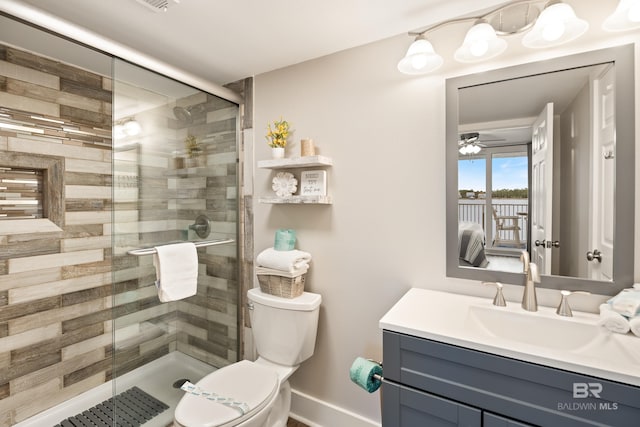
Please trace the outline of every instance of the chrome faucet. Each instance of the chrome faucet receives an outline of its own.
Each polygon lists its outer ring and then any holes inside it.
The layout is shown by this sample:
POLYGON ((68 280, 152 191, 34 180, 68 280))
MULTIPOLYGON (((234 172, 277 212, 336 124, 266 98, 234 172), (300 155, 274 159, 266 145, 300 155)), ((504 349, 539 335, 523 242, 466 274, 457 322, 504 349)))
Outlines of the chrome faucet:
POLYGON ((561 301, 556 311, 557 314, 561 316, 571 317, 573 316, 572 311, 569 305, 568 301, 568 297, 573 294, 582 294, 587 295, 591 292, 583 291, 573 291, 561 290, 561 301))
POLYGON ((505 307, 506 306, 506 302, 502 292, 503 285, 499 282, 482 282, 483 285, 488 285, 495 286, 496 288, 496 293, 493 301, 493 305, 501 307, 505 307))
POLYGON ((539 282, 540 280, 536 264, 530 262, 529 253, 523 250, 520 259, 523 263, 523 270, 526 280, 522 303, 522 308, 528 311, 537 311, 537 300, 536 295, 535 282, 539 282))

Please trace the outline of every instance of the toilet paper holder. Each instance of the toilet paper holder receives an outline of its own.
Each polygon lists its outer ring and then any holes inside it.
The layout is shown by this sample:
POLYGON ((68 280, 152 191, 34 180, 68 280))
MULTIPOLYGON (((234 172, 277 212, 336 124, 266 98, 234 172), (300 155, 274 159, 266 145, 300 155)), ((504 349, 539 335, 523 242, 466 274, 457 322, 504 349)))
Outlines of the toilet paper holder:
POLYGON ((369 393, 373 393, 381 387, 384 379, 383 374, 382 363, 371 359, 366 359, 362 357, 356 357, 349 370, 349 374, 351 381, 369 393))

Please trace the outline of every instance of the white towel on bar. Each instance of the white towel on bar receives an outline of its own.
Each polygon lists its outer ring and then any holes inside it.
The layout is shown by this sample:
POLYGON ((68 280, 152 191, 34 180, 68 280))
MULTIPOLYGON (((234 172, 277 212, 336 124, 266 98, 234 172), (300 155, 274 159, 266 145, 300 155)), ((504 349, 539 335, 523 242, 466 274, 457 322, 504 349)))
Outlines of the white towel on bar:
POLYGON ((311 254, 300 250, 278 251, 271 247, 262 251, 256 258, 256 262, 258 266, 264 267, 276 270, 280 270, 292 273, 308 265, 311 260, 311 254))
POLYGON ((153 256, 153 263, 156 269, 156 285, 158 292, 158 296, 161 302, 168 302, 182 299, 196 294, 197 290, 198 266, 198 260, 196 246, 190 242, 181 243, 159 246, 155 247, 156 252, 153 256))

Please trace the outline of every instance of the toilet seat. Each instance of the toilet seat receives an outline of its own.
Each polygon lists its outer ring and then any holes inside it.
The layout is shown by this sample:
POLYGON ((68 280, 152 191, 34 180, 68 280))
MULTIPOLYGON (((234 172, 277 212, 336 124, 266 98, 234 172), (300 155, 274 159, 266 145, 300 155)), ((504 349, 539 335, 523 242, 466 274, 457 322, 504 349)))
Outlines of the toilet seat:
POLYGON ((269 368, 249 361, 244 360, 214 371, 195 384, 202 390, 215 393, 221 396, 228 397, 247 404, 249 409, 244 415, 236 408, 229 407, 197 395, 186 393, 180 401, 175 411, 175 421, 183 426, 192 427, 227 427, 234 426, 253 416, 267 405, 278 391, 279 381, 277 373, 269 368))

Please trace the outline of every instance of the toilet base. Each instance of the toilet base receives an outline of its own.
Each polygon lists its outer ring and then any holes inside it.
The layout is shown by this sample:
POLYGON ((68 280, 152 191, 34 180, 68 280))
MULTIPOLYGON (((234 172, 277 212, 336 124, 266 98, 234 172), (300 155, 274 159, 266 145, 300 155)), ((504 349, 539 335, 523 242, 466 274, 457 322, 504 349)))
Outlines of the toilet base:
POLYGON ((265 423, 264 427, 286 427, 287 421, 289 416, 291 401, 291 389, 288 381, 285 381, 281 386, 266 423, 265 423))
POLYGON ((290 411, 291 397, 291 389, 288 381, 285 381, 280 387, 274 401, 265 407, 262 413, 258 413, 253 417, 234 427, 286 427, 290 411))

